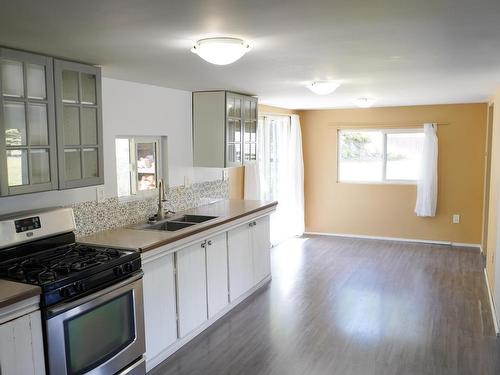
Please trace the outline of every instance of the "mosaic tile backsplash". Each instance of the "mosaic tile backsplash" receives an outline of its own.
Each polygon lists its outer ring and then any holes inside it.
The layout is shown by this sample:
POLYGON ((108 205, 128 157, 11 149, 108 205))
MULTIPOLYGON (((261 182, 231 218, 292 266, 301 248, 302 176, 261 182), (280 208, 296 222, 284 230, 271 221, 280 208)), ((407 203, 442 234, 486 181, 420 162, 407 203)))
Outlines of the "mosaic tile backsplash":
MULTIPOLYGON (((144 222, 150 217, 157 212, 158 197, 145 198, 144 200, 122 201, 115 197, 106 199, 101 202, 93 201, 78 203, 71 206, 74 210, 76 225, 76 236, 82 236, 91 234, 101 231, 115 228, 137 223, 144 222)), ((174 187, 169 189, 166 196, 167 200, 164 205, 165 209, 176 212, 206 204, 214 200, 224 199, 228 199, 229 195, 229 182, 221 180, 213 181, 192 184, 190 187, 174 187)))

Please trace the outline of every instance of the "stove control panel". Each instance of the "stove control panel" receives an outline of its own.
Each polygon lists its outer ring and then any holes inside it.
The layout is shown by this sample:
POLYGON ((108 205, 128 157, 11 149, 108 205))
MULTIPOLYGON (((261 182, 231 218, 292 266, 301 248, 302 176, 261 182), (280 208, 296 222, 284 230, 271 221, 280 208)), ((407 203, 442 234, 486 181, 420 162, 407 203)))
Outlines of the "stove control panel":
POLYGON ((36 217, 22 218, 24 219, 15 220, 14 222, 16 230, 16 233, 20 233, 33 230, 36 229, 40 229, 41 225, 39 216, 34 216, 36 217))

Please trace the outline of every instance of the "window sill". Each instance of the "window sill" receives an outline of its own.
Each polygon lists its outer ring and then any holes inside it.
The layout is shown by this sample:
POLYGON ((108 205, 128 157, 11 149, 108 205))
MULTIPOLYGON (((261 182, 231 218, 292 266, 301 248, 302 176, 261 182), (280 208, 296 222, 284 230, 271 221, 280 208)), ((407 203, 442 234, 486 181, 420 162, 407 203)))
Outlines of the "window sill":
POLYGON ((141 201, 146 199, 150 199, 154 197, 158 197, 158 189, 156 188, 151 190, 146 191, 133 195, 123 196, 119 196, 118 198, 119 202, 124 202, 122 203, 141 201))

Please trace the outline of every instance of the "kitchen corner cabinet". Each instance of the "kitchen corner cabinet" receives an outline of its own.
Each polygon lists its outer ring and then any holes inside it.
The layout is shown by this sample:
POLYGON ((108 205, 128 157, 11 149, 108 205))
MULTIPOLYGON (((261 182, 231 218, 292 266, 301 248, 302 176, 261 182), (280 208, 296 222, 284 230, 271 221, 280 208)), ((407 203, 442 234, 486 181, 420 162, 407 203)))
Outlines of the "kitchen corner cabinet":
POLYGON ((59 189, 65 189, 97 185, 104 183, 103 172, 102 108, 101 87, 101 75, 100 68, 83 64, 54 59, 54 73, 57 133, 59 174, 59 189))
POLYGON ((53 71, 52 58, 24 52, 0 48, 0 61, 1 65, 0 88, 0 196, 5 196, 52 190, 57 189, 57 161, 53 79, 53 71))
POLYGON ((257 147, 256 137, 257 133, 258 102, 256 97, 225 91, 193 92, 193 153, 194 165, 198 167, 215 167, 219 168, 239 166, 256 159, 257 147))
POLYGON ((42 330, 40 311, 35 311, 31 313, 7 322, 0 325, 0 375, 16 375, 20 374, 27 375, 45 375, 44 352, 42 330))

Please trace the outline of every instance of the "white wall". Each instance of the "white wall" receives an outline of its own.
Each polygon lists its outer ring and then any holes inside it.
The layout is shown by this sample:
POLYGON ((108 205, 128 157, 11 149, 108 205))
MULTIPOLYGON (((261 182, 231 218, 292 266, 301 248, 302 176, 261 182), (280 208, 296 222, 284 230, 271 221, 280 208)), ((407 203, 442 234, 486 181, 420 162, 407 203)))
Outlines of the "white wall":
MULTIPOLYGON (((115 137, 119 135, 151 135, 168 137, 168 151, 169 185, 174 186, 184 184, 184 176, 189 176, 189 181, 195 181, 192 164, 191 107, 191 92, 184 91, 107 78, 103 78, 102 83, 103 107, 103 125, 105 192, 106 197, 116 196, 115 137)), ((0 198, 0 214, 17 211, 76 203, 96 199, 96 187, 85 188, 60 191, 55 191, 0 198)), ((219 172, 210 171, 209 176, 214 174, 219 172)))

